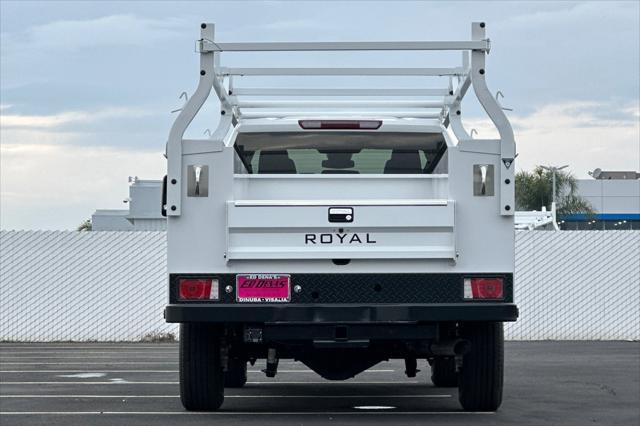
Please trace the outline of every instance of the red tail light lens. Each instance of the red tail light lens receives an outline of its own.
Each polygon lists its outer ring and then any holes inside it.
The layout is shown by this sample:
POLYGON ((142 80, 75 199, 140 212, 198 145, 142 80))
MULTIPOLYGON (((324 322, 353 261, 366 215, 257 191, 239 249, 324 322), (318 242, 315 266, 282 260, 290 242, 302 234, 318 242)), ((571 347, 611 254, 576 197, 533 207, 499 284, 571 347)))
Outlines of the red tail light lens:
POLYGON ((504 299, 503 286, 503 278, 464 278, 464 299, 504 299))
POLYGON ((198 278, 196 279, 180 279, 179 284, 179 298, 182 300, 216 300, 219 298, 218 287, 218 280, 198 278))
POLYGON ((381 127, 383 121, 377 120, 299 120, 298 122, 301 128, 306 129, 334 129, 338 130, 343 129, 352 129, 375 130, 381 127))

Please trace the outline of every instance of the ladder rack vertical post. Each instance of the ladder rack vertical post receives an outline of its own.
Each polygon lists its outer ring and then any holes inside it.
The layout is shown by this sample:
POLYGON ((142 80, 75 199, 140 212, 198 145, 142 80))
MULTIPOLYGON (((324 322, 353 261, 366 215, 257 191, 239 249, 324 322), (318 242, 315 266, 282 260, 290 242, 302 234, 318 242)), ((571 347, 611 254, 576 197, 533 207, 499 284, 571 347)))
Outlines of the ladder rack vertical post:
MULTIPOLYGON (((200 76, 199 83, 195 92, 189 99, 177 117, 170 131, 167 146, 168 169, 167 174, 167 216, 179 216, 181 212, 181 196, 183 184, 182 167, 182 143, 185 131, 208 97, 215 79, 214 64, 214 52, 200 49, 200 67, 199 72, 200 76)), ((202 23, 201 28, 201 35, 200 44, 212 43, 214 39, 214 23, 202 23)))
MULTIPOLYGON (((515 210, 514 187, 515 181, 514 177, 515 143, 512 127, 502 109, 487 87, 485 75, 485 68, 486 52, 482 50, 473 50, 471 54, 471 81, 476 95, 480 103, 499 132, 500 138, 500 161, 499 185, 500 211, 502 216, 512 216, 515 210)), ((486 26, 484 22, 473 22, 472 27, 472 41, 486 40, 486 26)))

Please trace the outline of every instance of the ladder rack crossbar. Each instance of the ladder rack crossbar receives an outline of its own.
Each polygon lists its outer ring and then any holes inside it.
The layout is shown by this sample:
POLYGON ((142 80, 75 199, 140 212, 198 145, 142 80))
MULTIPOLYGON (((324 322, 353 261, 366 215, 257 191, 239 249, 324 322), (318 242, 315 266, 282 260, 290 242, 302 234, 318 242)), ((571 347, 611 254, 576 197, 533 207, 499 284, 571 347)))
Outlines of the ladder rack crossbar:
POLYGON ((425 101, 381 100, 361 101, 355 100, 343 101, 339 100, 319 101, 306 101, 256 100, 245 100, 236 102, 235 106, 241 108, 335 108, 355 107, 368 109, 373 108, 391 108, 395 107, 408 108, 434 108, 441 109, 446 105, 443 101, 425 101))
POLYGON ((441 89, 401 88, 297 88, 258 88, 248 87, 244 88, 234 87, 231 94, 238 96, 378 96, 421 97, 437 97, 449 95, 449 90, 445 88, 441 89))
POLYGON ((268 118, 308 117, 311 118, 334 117, 343 117, 347 116, 357 118, 381 118, 385 117, 402 118, 413 118, 436 119, 440 120, 442 117, 441 113, 427 112, 423 110, 412 111, 410 110, 379 110, 381 111, 368 110, 314 111, 288 110, 282 111, 241 111, 239 118, 242 119, 268 118))
POLYGON ((198 48, 201 53, 214 52, 252 52, 267 51, 272 52, 281 51, 285 52, 298 51, 408 51, 462 51, 477 50, 486 52, 490 50, 490 40, 464 41, 422 41, 370 42, 258 42, 220 43, 201 38, 198 42, 198 48))
POLYGON ((463 76, 469 72, 462 67, 440 68, 315 68, 268 68, 258 67, 254 68, 240 67, 220 67, 217 72, 217 75, 222 77, 233 76, 463 76))

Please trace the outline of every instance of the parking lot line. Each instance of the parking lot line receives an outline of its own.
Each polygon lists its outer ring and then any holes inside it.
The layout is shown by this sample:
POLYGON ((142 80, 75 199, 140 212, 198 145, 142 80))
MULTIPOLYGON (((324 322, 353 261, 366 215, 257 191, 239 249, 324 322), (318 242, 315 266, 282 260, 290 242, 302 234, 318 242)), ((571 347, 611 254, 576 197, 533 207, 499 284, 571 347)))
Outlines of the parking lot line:
MULTIPOLYGON (((167 361, 117 361, 111 362, 107 361, 101 362, 84 362, 80 361, 76 362, 6 362, 2 361, 0 362, 3 366, 14 365, 18 366, 23 365, 80 365, 78 366, 87 365, 137 365, 160 364, 175 364, 176 362, 172 360, 167 361)), ((386 373, 395 371, 396 370, 384 369, 380 369, 376 370, 366 370, 369 372, 382 372, 386 373)), ((289 370, 293 372, 298 370, 289 370)), ((307 370, 299 370, 303 372, 307 370)), ((72 371, 78 370, 77 368, 72 371)))
MULTIPOLYGON (((173 360, 176 354, 172 354, 166 355, 154 353, 150 355, 139 352, 140 353, 126 355, 117 353, 112 355, 91 355, 91 359, 118 359, 127 358, 160 359, 167 359, 173 360)), ((87 359, 87 355, 73 355, 69 356, 65 355, 48 355, 42 356, 24 355, 16 356, 12 355, 8 356, 3 354, 0 357, 0 361, 10 361, 24 359, 66 359, 87 359)))
MULTIPOLYGON (((20 356, 30 355, 55 354, 67 355, 70 354, 97 355, 103 354, 116 356, 119 355, 144 354, 149 352, 145 350, 133 351, 129 350, 125 351, 87 351, 72 349, 61 351, 53 351, 47 350, 19 352, 21 351, 3 351, 0 346, 0 357, 21 355, 20 356)), ((179 351, 169 351, 163 352, 153 351, 153 355, 177 355, 179 351)))
POLYGON ((89 385, 119 385, 156 384, 178 384, 178 381, 128 381, 122 380, 120 381, 15 381, 11 382, 3 381, 2 384, 3 386, 8 385, 66 385, 71 384, 78 385, 76 384, 89 385))
POLYGON ((96 370, 76 369, 74 370, 0 370, 0 373, 82 373, 86 372, 105 373, 132 373, 130 372, 139 373, 177 373, 179 370, 141 370, 137 369, 121 370, 102 370, 104 369, 96 370))
POLYGON ((107 349, 111 351, 139 349, 143 350, 150 349, 161 349, 165 350, 170 349, 178 350, 178 344, 140 344, 132 343, 127 345, 113 346, 107 343, 95 344, 73 344, 73 343, 62 345, 45 345, 35 346, 25 342, 24 344, 8 346, 4 344, 0 344, 0 352, 7 351, 24 349, 33 350, 55 350, 66 349, 70 350, 97 349, 107 349))
POLYGON ((2 361, 2 365, 92 365, 115 364, 136 364, 173 364, 177 361, 170 359, 163 361, 118 361, 116 358, 113 362, 105 361, 100 362, 82 361, 71 361, 67 362, 63 361, 49 362, 30 362, 32 361, 24 362, 12 361, 6 362, 2 361))
POLYGON ((0 412, 0 415, 184 415, 207 416, 262 415, 273 415, 280 416, 303 415, 305 416, 312 415, 337 416, 342 415, 492 415, 496 412, 449 411, 400 411, 390 410, 386 411, 376 410, 369 411, 363 410, 358 411, 327 412, 321 411, 289 411, 283 412, 251 411, 232 411, 226 412, 222 411, 214 412, 178 411, 81 411, 19 411, 21 412, 4 411, 0 412))
MULTIPOLYGON (((1 382, 3 386, 8 385, 67 385, 71 384, 94 385, 128 385, 167 384, 179 384, 179 381, 129 381, 123 380, 121 381, 10 381, 12 382, 5 381, 1 382)), ((355 382, 345 381, 340 382, 328 381, 277 381, 248 381, 247 384, 257 385, 260 384, 315 384, 338 385, 355 385, 378 384, 394 384, 399 382, 381 381, 359 381, 355 382)), ((418 381, 402 381, 401 384, 418 384, 418 381)))
MULTIPOLYGON (((400 395, 225 395, 225 398, 290 398, 294 399, 298 398, 302 399, 307 398, 333 399, 346 398, 449 398, 453 395, 443 394, 425 394, 421 395, 409 394, 404 394, 400 395)), ((180 395, 0 395, 0 398, 79 398, 143 398, 147 399, 162 398, 180 398, 180 395)))
MULTIPOLYGON (((82 372, 111 373, 123 373, 121 372, 130 373, 178 373, 178 370, 137 370, 139 369, 131 370, 93 370, 77 369, 75 370, 0 370, 0 373, 78 373, 82 372)), ((291 370, 278 370, 278 373, 315 373, 313 370, 305 369, 296 370, 295 368, 291 370)), ((377 370, 368 370, 360 374, 373 373, 392 373, 396 371, 393 369, 379 369, 377 370)), ((247 370, 248 373, 263 373, 263 370, 247 370)))
POLYGON ((174 364, 176 360, 156 361, 122 361, 114 360, 114 362, 105 361, 101 362, 85 362, 81 361, 73 362, 12 362, 6 362, 2 361, 2 365, 98 365, 113 364, 134 365, 157 364, 174 364))

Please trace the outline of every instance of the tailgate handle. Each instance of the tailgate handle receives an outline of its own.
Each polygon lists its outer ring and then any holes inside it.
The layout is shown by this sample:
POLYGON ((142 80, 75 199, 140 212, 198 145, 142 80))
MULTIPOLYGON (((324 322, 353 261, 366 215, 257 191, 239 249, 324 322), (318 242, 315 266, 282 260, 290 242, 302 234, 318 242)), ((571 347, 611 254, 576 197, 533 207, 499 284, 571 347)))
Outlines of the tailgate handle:
POLYGON ((352 207, 330 207, 328 211, 328 218, 329 222, 336 223, 349 223, 353 222, 354 216, 352 207))

